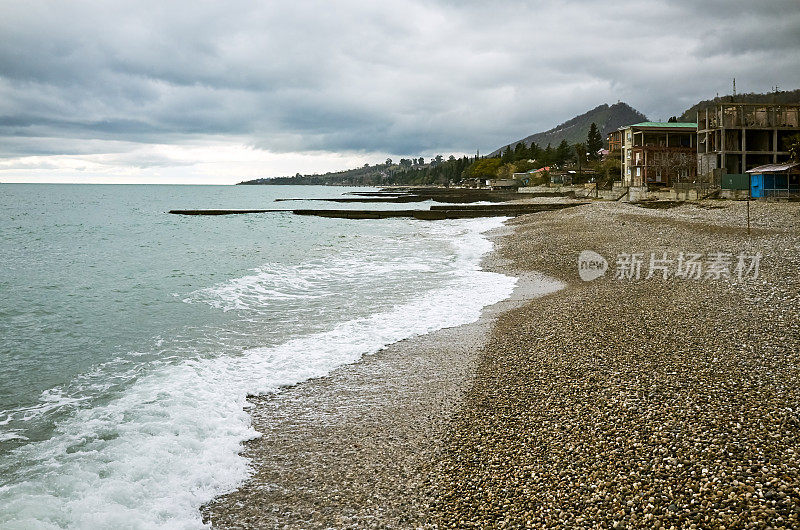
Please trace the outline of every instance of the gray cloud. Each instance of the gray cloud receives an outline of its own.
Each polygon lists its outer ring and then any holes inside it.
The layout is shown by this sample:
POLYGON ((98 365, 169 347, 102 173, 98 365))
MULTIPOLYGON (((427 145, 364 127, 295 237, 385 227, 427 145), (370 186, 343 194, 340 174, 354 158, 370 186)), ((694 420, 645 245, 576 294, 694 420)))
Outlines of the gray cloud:
POLYGON ((408 1, 385 3, 300 1, 259 3, 241 0, 225 2, 109 2, 8 2, 0 5, 0 157, 45 153, 77 154, 99 144, 88 140, 152 143, 181 143, 209 137, 238 137, 257 148, 279 151, 386 152, 400 154, 484 150, 552 126, 601 103, 624 100, 654 119, 676 114, 698 101, 725 92, 734 76, 741 91, 764 91, 777 84, 786 89, 800 87, 800 11, 796 0, 757 2, 734 0, 596 3, 586 0, 563 2, 428 2, 408 1))

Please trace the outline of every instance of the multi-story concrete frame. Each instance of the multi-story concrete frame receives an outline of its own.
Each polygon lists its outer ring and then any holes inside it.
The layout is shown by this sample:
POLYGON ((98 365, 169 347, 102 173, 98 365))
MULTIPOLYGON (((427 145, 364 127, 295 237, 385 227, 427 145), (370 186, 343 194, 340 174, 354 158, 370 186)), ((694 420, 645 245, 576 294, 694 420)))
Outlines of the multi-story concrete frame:
POLYGON ((698 110, 698 139, 697 143, 698 171, 699 175, 708 175, 717 171, 729 174, 741 174, 756 167, 767 164, 775 164, 787 161, 790 157, 785 144, 788 138, 800 132, 800 104, 761 104, 739 103, 718 103, 698 110))

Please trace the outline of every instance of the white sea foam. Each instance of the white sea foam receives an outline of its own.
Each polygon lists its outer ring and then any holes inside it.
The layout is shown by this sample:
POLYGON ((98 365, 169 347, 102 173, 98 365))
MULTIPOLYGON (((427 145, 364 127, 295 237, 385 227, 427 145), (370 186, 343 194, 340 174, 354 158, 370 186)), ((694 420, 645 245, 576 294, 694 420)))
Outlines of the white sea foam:
MULTIPOLYGON (((28 438, 20 433, 20 430, 11 430, 9 431, 0 433, 0 442, 4 441, 17 440, 28 440, 28 438)), ((1 421, 0 425, 4 425, 1 421)))
POLYGON ((205 303, 225 311, 238 310, 261 310, 278 300, 295 300, 302 301, 317 300, 338 295, 338 291, 329 287, 345 282, 362 283, 366 277, 377 280, 401 273, 422 273, 435 271, 433 263, 421 263, 413 256, 397 256, 377 261, 368 261, 357 255, 337 255, 293 265, 270 263, 253 270, 253 274, 230 280, 219 285, 195 291, 182 300, 187 303, 205 303))
MULTIPOLYGON (((455 236, 455 251, 448 277, 438 286, 386 310, 339 323, 322 332, 297 337, 275 346, 255 348, 232 354, 162 365, 136 380, 121 396, 105 404, 77 410, 69 419, 60 423, 51 439, 17 448, 17 458, 30 470, 26 480, 0 486, 0 525, 4 528, 202 528, 198 508, 215 496, 234 488, 249 475, 248 462, 239 455, 242 441, 256 436, 246 410, 246 394, 272 392, 281 387, 324 374, 405 338, 477 320, 483 307, 509 297, 517 279, 480 270, 479 260, 493 245, 480 234, 499 225, 502 220, 492 219, 426 225, 433 231, 443 230, 455 236)), ((187 301, 223 300, 218 307, 247 307, 268 299, 277 283, 274 270, 262 270, 194 295, 187 301)), ((287 274, 280 292, 313 291, 314 278, 287 274)), ((368 274, 383 274, 379 266, 368 274)))

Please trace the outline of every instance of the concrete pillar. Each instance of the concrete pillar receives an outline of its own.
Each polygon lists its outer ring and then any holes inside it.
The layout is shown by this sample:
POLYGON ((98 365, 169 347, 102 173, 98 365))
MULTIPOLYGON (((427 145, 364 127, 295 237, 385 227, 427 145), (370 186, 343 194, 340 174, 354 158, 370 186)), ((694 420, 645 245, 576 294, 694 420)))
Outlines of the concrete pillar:
POLYGON ((741 158, 741 162, 740 173, 745 173, 747 168, 746 167, 746 153, 747 149, 746 140, 746 128, 741 128, 741 152, 742 150, 741 158))
POLYGON ((647 156, 647 152, 644 148, 642 152, 643 156, 643 160, 642 181, 642 185, 647 185, 648 179, 648 169, 647 156))
MULTIPOLYGON (((780 150, 778 144, 778 131, 776 127, 773 131, 773 164, 777 163, 778 151, 780 150)), ((776 121, 777 123, 777 119, 776 117, 776 121)))

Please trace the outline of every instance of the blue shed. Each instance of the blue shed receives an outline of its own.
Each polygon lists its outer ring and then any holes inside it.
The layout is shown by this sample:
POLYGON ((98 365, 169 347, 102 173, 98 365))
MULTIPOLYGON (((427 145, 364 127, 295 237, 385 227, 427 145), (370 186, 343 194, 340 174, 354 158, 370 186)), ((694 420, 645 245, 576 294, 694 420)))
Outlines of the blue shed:
POLYGON ((800 163, 792 162, 785 163, 762 165, 747 171, 750 176, 750 181, 751 197, 755 198, 766 197, 779 197, 800 196, 800 163))

